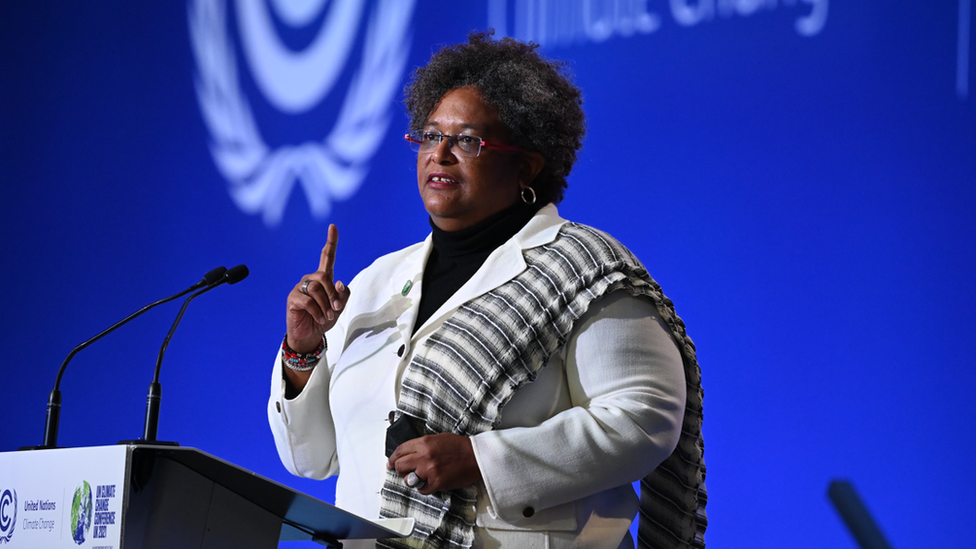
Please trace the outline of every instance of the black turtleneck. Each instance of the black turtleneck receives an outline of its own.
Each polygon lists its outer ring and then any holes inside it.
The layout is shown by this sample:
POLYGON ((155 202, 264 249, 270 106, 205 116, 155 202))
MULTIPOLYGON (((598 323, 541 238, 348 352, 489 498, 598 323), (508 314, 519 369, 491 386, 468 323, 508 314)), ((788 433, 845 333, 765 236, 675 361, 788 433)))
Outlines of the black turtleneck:
POLYGON ((470 227, 451 232, 441 230, 431 221, 433 246, 425 267, 418 316, 414 325, 414 332, 481 267, 491 252, 520 231, 540 208, 535 205, 527 205, 520 201, 512 206, 470 227))

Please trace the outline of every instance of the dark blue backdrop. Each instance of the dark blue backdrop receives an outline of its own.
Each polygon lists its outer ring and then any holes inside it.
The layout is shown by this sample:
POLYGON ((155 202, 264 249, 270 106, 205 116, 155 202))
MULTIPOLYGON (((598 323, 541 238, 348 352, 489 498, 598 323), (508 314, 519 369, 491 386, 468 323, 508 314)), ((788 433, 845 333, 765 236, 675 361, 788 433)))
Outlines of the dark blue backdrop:
MULTIPOLYGON (((976 338, 973 243, 976 238, 976 110, 971 91, 970 1, 701 0, 593 1, 494 0, 465 4, 419 0, 408 15, 390 20, 383 36, 405 31, 402 48, 366 32, 393 4, 369 0, 354 30, 348 61, 325 98, 301 113, 285 113, 264 95, 242 47, 239 5, 195 0, 183 2, 10 2, 0 5, 0 146, 2 285, 0 452, 40 443, 46 399, 61 361, 73 346, 140 306, 192 284, 213 266, 246 263, 253 274, 240 285, 216 290, 192 304, 166 355, 160 437, 203 450, 330 501, 332 484, 292 478, 278 462, 264 415, 272 361, 283 330, 284 296, 301 275, 315 269, 328 222, 341 228, 337 275, 346 281, 377 256, 423 238, 430 229, 416 190, 412 155, 401 139, 407 122, 397 93, 358 105, 370 115, 343 127, 343 105, 359 73, 404 85, 400 71, 360 69, 375 46, 415 68, 440 45, 463 40, 469 30, 489 27, 543 43, 544 54, 566 60, 583 92, 590 131, 560 211, 565 217, 606 229, 632 248, 674 300, 698 346, 704 376, 710 524, 706 539, 711 547, 856 547, 824 496, 828 481, 837 477, 852 479, 895 547, 966 546, 970 494, 976 487, 972 467, 976 338), (345 178, 315 179, 306 172, 281 168, 274 183, 304 181, 290 189, 278 224, 239 208, 215 153, 236 154, 237 169, 254 174, 251 159, 327 137, 326 152, 340 156, 345 178), (227 120, 215 120, 197 92, 221 76, 207 62, 235 58, 237 95, 245 101, 265 149, 248 145, 246 116, 227 108, 227 120), (207 5, 227 20, 205 31, 226 35, 230 50, 194 51, 189 19, 207 5), (331 190, 329 214, 314 216, 304 190, 331 190), (365 170, 361 184, 354 185, 356 166, 365 170)), ((66 446, 111 444, 141 435, 145 395, 161 340, 177 310, 174 305, 150 313, 77 356, 63 380, 64 408, 59 442, 66 446)), ((292 3, 278 0, 274 30, 289 50, 300 51, 313 43, 325 14, 295 26, 279 12, 292 3)))

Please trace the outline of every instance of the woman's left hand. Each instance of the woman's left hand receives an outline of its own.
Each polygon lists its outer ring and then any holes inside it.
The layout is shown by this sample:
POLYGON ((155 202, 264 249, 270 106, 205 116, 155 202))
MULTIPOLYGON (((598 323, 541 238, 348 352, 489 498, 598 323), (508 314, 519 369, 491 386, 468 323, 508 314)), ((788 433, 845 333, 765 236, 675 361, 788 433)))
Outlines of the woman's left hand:
POLYGON ((388 460, 388 468, 395 469, 402 478, 413 472, 426 483, 418 491, 425 495, 440 491, 451 490, 468 486, 481 480, 481 473, 474 455, 470 438, 463 436, 444 433, 416 438, 405 442, 398 446, 388 460))

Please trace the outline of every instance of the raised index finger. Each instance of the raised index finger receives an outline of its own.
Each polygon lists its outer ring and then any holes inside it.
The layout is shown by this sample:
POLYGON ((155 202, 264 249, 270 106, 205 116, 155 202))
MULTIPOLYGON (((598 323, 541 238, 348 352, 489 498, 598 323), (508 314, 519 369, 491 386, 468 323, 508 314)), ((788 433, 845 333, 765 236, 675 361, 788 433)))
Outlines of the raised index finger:
POLYGON ((330 223, 327 236, 327 241, 321 252, 320 262, 318 271, 325 273, 327 278, 331 281, 333 279, 333 275, 336 251, 338 239, 338 231, 336 225, 330 223))

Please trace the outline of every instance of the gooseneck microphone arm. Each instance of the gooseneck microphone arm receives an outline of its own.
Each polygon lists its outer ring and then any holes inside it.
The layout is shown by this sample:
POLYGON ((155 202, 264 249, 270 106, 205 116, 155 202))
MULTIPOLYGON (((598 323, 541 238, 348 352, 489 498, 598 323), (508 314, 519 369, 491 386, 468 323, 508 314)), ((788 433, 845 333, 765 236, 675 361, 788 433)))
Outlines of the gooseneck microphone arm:
POLYGON ((64 360, 57 375, 54 388, 50 394, 47 406, 43 444, 38 448, 56 448, 62 399, 59 387, 67 366, 71 359, 79 352, 110 333, 156 306, 169 302, 222 279, 227 271, 226 267, 218 267, 208 272, 202 280, 185 290, 174 295, 147 305, 131 314, 98 334, 75 347, 64 360))
POLYGON ((161 396, 161 387, 159 380, 163 357, 170 341, 191 300, 225 283, 235 284, 248 276, 249 272, 245 265, 239 265, 228 270, 217 280, 209 284, 204 288, 186 298, 162 344, 157 360, 153 380, 149 387, 147 398, 147 405, 144 428, 143 442, 156 442, 158 428, 159 412, 161 396))

